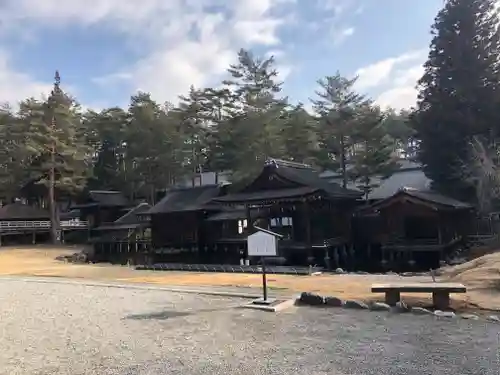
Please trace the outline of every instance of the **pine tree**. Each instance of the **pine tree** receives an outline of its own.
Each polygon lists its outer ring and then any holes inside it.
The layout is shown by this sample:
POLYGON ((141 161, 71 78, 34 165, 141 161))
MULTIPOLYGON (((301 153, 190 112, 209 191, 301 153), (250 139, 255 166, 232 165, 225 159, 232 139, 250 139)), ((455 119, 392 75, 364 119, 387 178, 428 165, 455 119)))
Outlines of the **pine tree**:
POLYGON ((316 158, 317 148, 317 121, 304 108, 302 103, 286 110, 283 115, 284 119, 280 134, 283 144, 283 156, 285 159, 314 165, 317 164, 316 158))
POLYGON ((403 158, 412 159, 415 157, 415 131, 412 127, 409 120, 410 114, 409 110, 403 110, 397 111, 391 108, 390 108, 385 111, 384 115, 383 126, 386 132, 393 140, 394 151, 403 158))
POLYGON ((355 182, 357 187, 364 192, 366 200, 371 191, 380 185, 380 181, 389 177, 395 172, 398 167, 397 158, 394 148, 394 141, 391 136, 387 134, 384 124, 385 117, 378 107, 373 107, 368 105, 361 109, 360 107, 355 131, 352 135, 353 144, 355 145, 350 162, 351 167, 348 172, 349 177, 355 182))
POLYGON ((180 165, 185 166, 186 160, 179 160, 179 156, 185 149, 185 139, 180 132, 180 126, 178 117, 169 116, 167 110, 156 103, 148 94, 140 92, 136 95, 132 96, 129 108, 129 120, 125 132, 125 141, 126 145, 125 156, 125 162, 127 170, 127 179, 132 183, 134 193, 139 193, 153 204, 157 190, 165 189, 170 183, 178 177, 180 165))
POLYGON ((84 116, 83 125, 87 132, 86 136, 87 142, 92 150, 92 154, 95 155, 93 162, 93 173, 92 177, 88 182, 88 188, 92 190, 122 190, 128 193, 133 189, 127 184, 126 171, 124 167, 126 143, 125 142, 125 131, 128 119, 128 115, 123 109, 115 107, 106 109, 98 113, 89 110, 84 116))
POLYGON ((0 184, 1 198, 4 203, 9 203, 14 198, 19 195, 19 190, 23 182, 23 171, 25 166, 26 158, 25 148, 23 146, 23 141, 26 136, 26 132, 21 123, 17 119, 10 106, 6 104, 0 108, 0 184))
POLYGON ((28 153, 27 164, 30 180, 43 185, 47 188, 47 200, 49 204, 51 224, 51 237, 53 242, 57 242, 59 225, 58 214, 56 203, 57 198, 63 196, 74 196, 85 187, 91 167, 90 159, 92 155, 86 141, 78 104, 60 88, 60 76, 56 71, 54 87, 51 94, 46 102, 39 101, 32 99, 20 104, 19 118, 24 124, 27 134, 23 145, 28 153))
POLYGON ((281 90, 282 83, 277 81, 278 71, 273 67, 274 58, 263 59, 254 56, 248 51, 240 50, 238 57, 238 64, 232 65, 227 69, 232 78, 223 82, 226 89, 229 93, 229 102, 225 110, 229 115, 225 124, 218 129, 219 137, 224 144, 225 159, 229 168, 233 173, 233 179, 238 180, 249 178, 258 172, 262 167, 264 160, 269 157, 280 157, 284 149, 279 136, 283 122, 283 114, 286 107, 286 98, 276 97, 281 90))
POLYGON ((342 182, 343 188, 347 186, 348 179, 347 168, 347 159, 352 148, 352 136, 355 131, 355 128, 359 107, 365 105, 367 101, 364 97, 355 92, 353 87, 357 79, 347 79, 338 73, 333 76, 328 76, 318 81, 320 88, 316 93, 317 99, 311 99, 314 109, 318 116, 319 128, 319 145, 320 149, 319 160, 323 167, 341 172, 342 178, 342 182))
POLYGON ((433 181, 437 189, 460 198, 470 198, 472 190, 463 177, 463 165, 468 158, 469 144, 474 136, 485 137, 490 143, 499 135, 500 125, 498 109, 499 99, 499 63, 498 58, 500 50, 499 34, 497 30, 498 18, 494 0, 447 0, 443 8, 438 14, 432 27, 432 39, 428 60, 425 64, 425 72, 419 83, 420 92, 416 111, 412 116, 412 122, 420 142, 418 156, 424 166, 424 171, 433 181))
POLYGON ((185 139, 186 153, 186 174, 191 176, 193 186, 194 185, 195 177, 202 172, 207 162, 207 136, 209 129, 209 125, 210 117, 213 113, 213 108, 209 108, 210 100, 205 90, 195 89, 192 85, 187 96, 180 96, 180 102, 177 110, 180 129, 185 139))

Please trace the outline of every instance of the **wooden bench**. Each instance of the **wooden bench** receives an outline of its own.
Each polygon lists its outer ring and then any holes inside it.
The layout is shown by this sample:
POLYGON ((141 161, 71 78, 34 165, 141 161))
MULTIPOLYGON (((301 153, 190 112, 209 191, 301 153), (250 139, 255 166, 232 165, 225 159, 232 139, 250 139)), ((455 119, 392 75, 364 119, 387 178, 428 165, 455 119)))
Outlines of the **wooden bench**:
POLYGON ((450 304, 450 293, 466 293, 466 288, 464 285, 457 283, 408 283, 374 284, 371 289, 372 293, 385 293, 385 302, 389 305, 393 306, 400 301, 400 293, 432 293, 433 297, 433 303, 436 308, 443 310, 448 308, 450 304))

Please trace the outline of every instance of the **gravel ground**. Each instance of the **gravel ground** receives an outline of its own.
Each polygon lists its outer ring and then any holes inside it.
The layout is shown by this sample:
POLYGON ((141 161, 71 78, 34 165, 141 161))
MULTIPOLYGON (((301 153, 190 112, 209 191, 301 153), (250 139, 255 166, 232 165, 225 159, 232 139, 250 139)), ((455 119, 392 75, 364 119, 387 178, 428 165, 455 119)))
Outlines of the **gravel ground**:
POLYGON ((500 325, 478 321, 444 320, 429 316, 395 315, 333 309, 293 308, 276 315, 252 310, 239 309, 242 300, 158 291, 63 284, 38 283, 12 280, 0 280, 0 375, 83 374, 115 375, 178 374, 306 374, 375 374, 379 375, 394 374, 474 374, 499 375, 500 325))

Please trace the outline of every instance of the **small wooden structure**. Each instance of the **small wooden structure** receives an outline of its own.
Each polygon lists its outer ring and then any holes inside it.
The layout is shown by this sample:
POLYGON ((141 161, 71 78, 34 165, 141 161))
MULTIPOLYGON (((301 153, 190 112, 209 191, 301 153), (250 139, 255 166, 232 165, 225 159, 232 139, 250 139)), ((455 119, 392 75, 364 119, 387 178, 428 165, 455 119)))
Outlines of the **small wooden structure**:
MULTIPOLYGON (((49 238, 49 233, 51 225, 49 211, 45 209, 28 205, 19 201, 14 203, 8 204, 0 207, 0 246, 4 241, 9 241, 16 244, 23 243, 33 243, 47 241, 49 238)), ((62 233, 72 231, 87 230, 87 223, 76 218, 71 217, 64 214, 59 214, 60 220, 59 229, 62 233)))
MULTIPOLYGON (((284 239, 280 241, 280 253, 289 265, 308 265, 321 264, 328 268, 341 266, 348 267, 348 263, 354 258, 353 250, 350 246, 350 219, 358 200, 362 196, 361 192, 345 189, 334 183, 330 183, 320 178, 319 173, 307 165, 274 159, 268 159, 260 174, 247 186, 231 194, 213 200, 227 206, 245 210, 244 231, 247 236, 250 226, 258 219, 256 225, 283 235, 284 239), (259 217, 252 216, 256 209, 259 217)), ((245 246, 245 242, 240 242, 237 247, 245 246)))
POLYGON ((149 249, 150 235, 148 216, 144 215, 151 207, 148 203, 141 203, 122 216, 112 223, 106 223, 94 229, 93 233, 96 235, 91 238, 94 248, 94 252, 91 259, 96 262, 101 262, 105 261, 124 264, 129 263, 137 264, 146 262, 145 258, 149 249))
POLYGON ((387 267, 404 268, 404 264, 412 264, 422 269, 438 268, 442 260, 458 246, 462 246, 467 234, 467 228, 474 218, 472 206, 431 191, 421 191, 413 189, 403 188, 392 196, 361 208, 357 211, 354 223, 354 234, 358 243, 363 242, 369 247, 368 252, 374 255, 373 250, 379 250, 376 254, 377 258, 369 258, 368 262, 384 263, 387 267))
POLYGON ((50 224, 50 216, 48 211, 44 209, 23 204, 21 201, 9 204, 0 207, 0 244, 6 240, 14 241, 17 243, 30 243, 35 244, 37 240, 37 235, 39 240, 44 240, 48 239, 50 224))
POLYGON ((372 293, 385 293, 385 301, 388 305, 393 306, 402 299, 401 298, 400 293, 432 293, 433 297, 433 305, 440 310, 445 310, 449 308, 450 302, 450 293, 466 293, 466 288, 464 285, 456 283, 397 283, 393 284, 373 284, 371 289, 372 293))
POLYGON ((225 259, 221 259, 219 254, 215 253, 210 241, 213 235, 210 231, 210 226, 205 225, 205 219, 221 210, 220 205, 212 203, 212 199, 226 193, 227 185, 206 185, 193 187, 179 187, 168 190, 164 198, 147 212, 150 218, 152 237, 152 246, 156 254, 155 261, 162 262, 207 263, 215 262, 221 264, 225 263, 225 259))
POLYGON ((78 209, 81 213, 81 219, 89 222, 89 228, 95 228, 104 223, 113 222, 123 215, 126 210, 131 208, 134 205, 126 199, 122 192, 116 191, 101 191, 94 190, 87 192, 79 199, 79 203, 71 206, 70 209, 73 210, 78 209))

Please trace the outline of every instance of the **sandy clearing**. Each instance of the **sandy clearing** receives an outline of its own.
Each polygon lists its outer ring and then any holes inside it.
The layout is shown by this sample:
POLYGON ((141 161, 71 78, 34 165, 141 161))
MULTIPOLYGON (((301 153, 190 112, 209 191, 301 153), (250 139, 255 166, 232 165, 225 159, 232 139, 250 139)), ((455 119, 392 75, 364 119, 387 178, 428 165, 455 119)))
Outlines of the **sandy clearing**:
MULTIPOLYGON (((248 274, 208 273, 150 271, 137 271, 130 267, 101 264, 97 265, 64 263, 55 259, 58 255, 68 255, 77 251, 79 247, 36 247, 1 248, 0 253, 0 275, 9 276, 63 277, 80 279, 142 283, 177 286, 261 287, 261 276, 248 274)), ((480 309, 500 311, 500 254, 492 254, 461 265, 444 269, 443 280, 462 282, 470 289, 466 295, 453 295, 453 307, 458 310, 471 310, 480 309)), ((315 292, 325 295, 335 296, 346 299, 383 300, 383 295, 375 295, 370 292, 371 283, 388 282, 409 279, 396 276, 359 275, 324 275, 315 276, 269 275, 268 280, 270 288, 287 292, 299 293, 304 291, 315 292)), ((423 306, 431 304, 431 297, 426 295, 403 294, 404 299, 409 303, 423 306)), ((418 277, 415 281, 431 282, 431 277, 418 277)))

